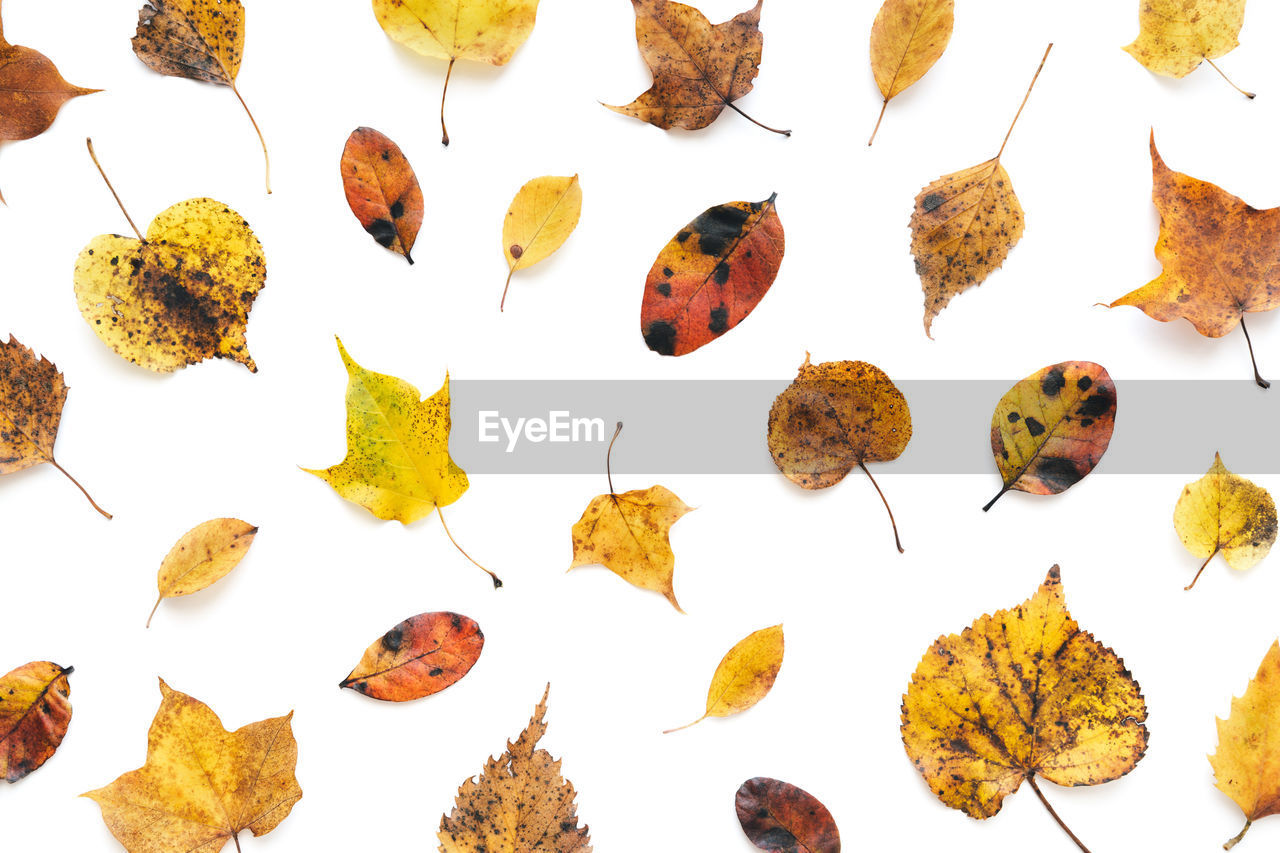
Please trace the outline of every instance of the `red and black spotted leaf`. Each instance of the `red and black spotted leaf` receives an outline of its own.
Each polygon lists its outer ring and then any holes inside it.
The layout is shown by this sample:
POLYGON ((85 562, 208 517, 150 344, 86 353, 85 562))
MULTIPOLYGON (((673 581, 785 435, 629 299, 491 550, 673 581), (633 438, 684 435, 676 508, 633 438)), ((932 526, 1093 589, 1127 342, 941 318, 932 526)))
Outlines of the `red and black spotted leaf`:
POLYGON ((72 715, 69 680, 73 667, 62 667, 49 661, 36 661, 21 666, 0 678, 0 778, 10 783, 16 782, 40 767, 55 753, 66 735, 72 715))
POLYGON ((737 791, 735 803, 738 818, 745 834, 754 846, 773 853, 840 853, 841 843, 838 828, 830 812, 817 798, 800 788, 774 778, 756 777, 745 781, 737 791))
POLYGON ((483 649, 484 637, 477 623, 468 617, 453 612, 428 612, 411 617, 401 622, 368 647, 358 665, 340 685, 375 699, 398 702, 421 698, 440 692, 463 678, 475 664, 483 649))
POLYGON ((341 162, 341 172, 347 202, 362 226, 378 244, 404 256, 413 265, 411 252, 423 220, 424 198, 414 170, 397 144, 379 131, 366 127, 359 127, 351 134, 344 149, 341 162))
POLYGON ((641 331, 648 348, 662 355, 679 356, 693 352, 732 329, 751 313, 774 283, 785 252, 784 230, 775 208, 776 193, 760 203, 733 202, 709 208, 678 232, 660 253, 646 280, 641 310, 641 331))

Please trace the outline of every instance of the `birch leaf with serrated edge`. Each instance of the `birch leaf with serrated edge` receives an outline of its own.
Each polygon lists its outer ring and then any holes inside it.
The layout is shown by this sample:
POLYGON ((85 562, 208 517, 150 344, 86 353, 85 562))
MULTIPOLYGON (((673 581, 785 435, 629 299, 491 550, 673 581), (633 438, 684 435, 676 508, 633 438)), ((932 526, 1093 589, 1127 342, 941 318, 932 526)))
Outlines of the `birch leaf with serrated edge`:
POLYGON ((257 527, 235 518, 219 518, 202 523, 183 535, 165 557, 158 572, 157 583, 159 596, 147 622, 147 627, 164 599, 188 595, 205 589, 223 578, 237 566, 247 553, 258 531, 257 527))
POLYGON ((1000 812, 1004 799, 1026 782, 1049 812, 1082 851, 1086 849, 1048 803, 1036 780, 1036 775, 1061 786, 1095 785, 1114 780, 1130 772, 1147 751, 1146 703, 1139 686, 1115 652, 1081 629, 1066 608, 1059 567, 1053 566, 1036 594, 1019 606, 981 617, 961 633, 939 637, 920 660, 902 701, 901 734, 906 753, 936 796, 945 804, 981 821, 1000 812))
POLYGON ((582 205, 582 189, 576 174, 571 177, 545 176, 533 179, 523 185, 511 202, 504 221, 503 230, 504 254, 509 266, 509 272, 500 303, 500 311, 503 310, 512 275, 518 270, 531 266, 548 257, 563 245, 578 224, 582 205))
POLYGON ((1186 589, 1191 589, 1214 556, 1220 552, 1231 568, 1242 571, 1253 567, 1268 554, 1277 537, 1277 514, 1274 500, 1266 490, 1226 469, 1216 453, 1213 465, 1201 479, 1184 487, 1174 509, 1174 526, 1183 544, 1195 557, 1205 560, 1186 589))
POLYGON ((489 575, 496 589, 502 586, 502 581, 491 571, 475 562, 451 537, 441 509, 457 500, 470 487, 466 473, 454 462, 449 452, 451 417, 448 373, 439 391, 424 400, 416 387, 404 380, 365 369, 353 360, 339 339, 335 338, 349 380, 346 395, 347 454, 343 461, 326 469, 301 469, 327 482, 342 498, 362 506, 381 519, 410 524, 435 512, 451 541, 463 556, 489 575))
POLYGON ((883 99, 882 111, 867 145, 872 145, 890 100, 922 78, 943 54, 950 40, 954 23, 954 0, 885 0, 875 18, 871 33, 870 51, 873 74, 883 99))
POLYGON ((691 723, 663 732, 666 734, 690 727, 710 717, 725 717, 745 711, 759 702, 772 688, 782 665, 784 654, 784 627, 780 624, 753 632, 731 648, 718 665, 710 683, 704 715, 691 723))
POLYGON ((1092 362, 1072 361, 1046 367, 1015 384, 998 402, 991 421, 990 444, 1002 481, 1002 488, 982 509, 987 512, 1010 489, 1040 495, 1061 494, 1092 471, 1106 451, 1113 432, 1117 408, 1116 388, 1105 368, 1092 362))

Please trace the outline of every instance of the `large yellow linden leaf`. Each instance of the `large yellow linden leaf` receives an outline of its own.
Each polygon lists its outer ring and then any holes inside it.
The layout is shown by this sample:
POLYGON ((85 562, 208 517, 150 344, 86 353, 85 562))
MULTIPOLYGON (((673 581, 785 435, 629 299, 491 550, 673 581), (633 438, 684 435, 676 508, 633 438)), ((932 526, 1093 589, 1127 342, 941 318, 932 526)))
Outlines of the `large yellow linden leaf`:
POLYGON ((547 730, 545 719, 548 687, 527 727, 515 742, 509 742, 503 756, 488 759, 480 776, 466 781, 459 788, 454 808, 442 817, 438 835, 440 853, 523 853, 536 850, 548 853, 591 853, 589 827, 578 825, 574 785, 562 777, 559 760, 536 746, 547 730))
MULTIPOLYGON (((499 66, 505 65, 530 35, 535 23, 539 0, 373 0, 373 10, 380 25, 392 39, 423 55, 448 60, 449 66, 444 86, 446 94, 453 63, 459 58, 499 66)), ((444 97, 442 93, 441 107, 442 143, 447 146, 449 139, 443 116, 444 97)))
MULTIPOLYGON (((885 0, 874 20, 870 41, 871 65, 877 85, 884 100, 880 116, 881 121, 889 101, 922 78, 943 54, 951 38, 954 22, 954 0, 885 0)), ((873 142, 880 125, 879 119, 867 145, 873 142)))
POLYGON ((524 184, 513 199, 504 219, 503 232, 504 253, 510 269, 499 310, 504 307, 511 276, 517 270, 531 266, 543 260, 560 248, 577 226, 582 209, 582 192, 580 183, 576 174, 571 177, 555 176, 541 176, 524 184))
POLYGON ((1243 25, 1246 0, 1141 0, 1139 15, 1140 31, 1138 37, 1123 49, 1152 72, 1166 76, 1180 78, 1195 70, 1203 60, 1211 60, 1229 52, 1239 45, 1238 37, 1243 25))
POLYGON ((1223 846, 1229 850, 1241 840, 1254 821, 1280 812, 1280 766, 1275 759, 1280 753, 1280 644, 1274 641, 1242 697, 1232 699, 1229 718, 1217 720, 1218 747, 1209 759, 1214 771, 1216 786, 1236 802, 1246 817, 1245 827, 1223 846))
POLYGON ((123 775, 105 787, 83 794, 99 804, 105 824, 129 853, 216 853, 231 839, 240 848, 239 834, 247 830, 257 837, 270 832, 286 818, 303 793, 294 774, 298 753, 291 725, 292 714, 248 724, 232 733, 225 730, 216 714, 205 703, 172 689, 161 679, 162 702, 150 727, 146 765, 123 775))
POLYGON ((663 733, 668 733, 692 726, 710 717, 727 717, 751 708, 767 695, 772 688, 782 665, 784 654, 784 627, 780 624, 756 631, 737 643, 722 659, 713 676, 707 695, 706 710, 703 716, 689 724, 663 733))
POLYGON ((1115 653, 1081 630, 1066 608, 1057 565, 1052 568, 1036 595, 1019 606, 981 617, 961 633, 940 637, 924 655, 903 698, 901 732, 907 755, 942 802, 980 820, 998 813, 1004 799, 1027 781, 1043 801, 1035 776, 1066 786, 1092 785, 1117 779, 1130 771, 1145 752, 1148 738, 1145 701, 1138 685, 1115 653))
POLYGON ((75 294, 81 314, 100 339, 126 360, 157 372, 170 372, 211 357, 234 360, 257 372, 245 338, 248 315, 267 275, 263 248, 243 217, 222 203, 205 197, 181 201, 157 215, 148 228, 145 241, 117 235, 99 235, 79 254, 74 273, 75 294))
POLYGON ((1219 455, 1215 453, 1215 462, 1201 479, 1184 487, 1174 509, 1174 526, 1183 544, 1194 556, 1205 560, 1187 589, 1192 587, 1214 555, 1221 553, 1229 566, 1238 570, 1250 569, 1265 557, 1277 538, 1277 513, 1274 501, 1266 490, 1226 469, 1219 455))

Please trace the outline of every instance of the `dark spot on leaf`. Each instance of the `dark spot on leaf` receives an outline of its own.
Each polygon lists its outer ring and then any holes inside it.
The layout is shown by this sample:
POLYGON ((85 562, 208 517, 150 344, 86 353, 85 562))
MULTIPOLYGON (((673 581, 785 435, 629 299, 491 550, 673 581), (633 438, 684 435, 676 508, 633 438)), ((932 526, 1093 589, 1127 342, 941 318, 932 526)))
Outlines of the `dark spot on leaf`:
POLYGON ((663 267, 663 276, 670 278, 673 274, 673 270, 668 267, 663 267))
POLYGON ((524 251, 522 246, 518 244, 512 244, 509 248, 509 253, 513 259, 518 259, 522 257, 524 251))
POLYGON ((444 670, 441 668, 437 667, 432 669, 428 672, 429 677, 438 677, 443 674, 444 670))
POLYGON ((1041 458, 1036 470, 1036 476, 1056 492, 1064 491, 1081 479, 1082 475, 1071 460, 1059 457, 1041 458))
POLYGON ((1037 419, 1029 417, 1025 419, 1025 424, 1029 432, 1032 437, 1037 437, 1045 432, 1045 427, 1037 419))
POLYGON ((727 262, 721 261, 717 266, 713 274, 715 283, 721 285, 725 284, 728 280, 730 275, 730 268, 727 262))
POLYGON ((708 328, 711 332, 718 335, 724 333, 728 328, 728 312, 726 307, 723 303, 710 312, 710 321, 708 328))
POLYGON ((676 330, 672 325, 664 321, 654 321, 644 333, 645 343, 651 350, 661 355, 674 355, 676 330))
POLYGON ((389 207, 390 213, 393 219, 399 219, 405 214, 403 202, 398 200, 389 207))
POLYGON ((1087 417, 1096 417, 1110 411, 1115 406, 1115 401, 1111 394, 1106 389, 1102 389, 1086 399, 1079 408, 1077 414, 1087 417))
POLYGON ((933 211, 943 204, 947 200, 941 194, 931 192, 925 196, 922 202, 922 210, 927 213, 933 211))
POLYGON ((396 242, 397 234, 393 223, 385 219, 378 219, 369 223, 366 230, 374 239, 378 243, 384 247, 389 248, 396 242))
POLYGON ((671 285, 666 282, 662 282, 656 285, 656 289, 663 297, 669 297, 671 293, 671 285))
POLYGON ((1015 412, 1010 412, 1007 417, 1007 420, 1011 423, 1016 423, 1020 418, 1019 413, 1015 412))
POLYGON ((1082 391, 1086 391, 1093 385, 1093 380, 1088 376, 1082 376, 1077 381, 1077 387, 1082 391))
POLYGON ((699 215, 690 225, 691 230, 699 234, 699 249, 703 254, 717 256, 722 254, 731 242, 739 236, 743 226, 750 216, 750 211, 728 205, 721 205, 710 209, 699 215))
POLYGON ((1061 368, 1054 368, 1043 378, 1041 387, 1044 394, 1048 396, 1056 396, 1065 385, 1065 378, 1061 368))
POLYGON ((403 644, 403 629, 396 627, 387 632, 383 637, 381 642, 385 648, 393 652, 399 651, 403 644))

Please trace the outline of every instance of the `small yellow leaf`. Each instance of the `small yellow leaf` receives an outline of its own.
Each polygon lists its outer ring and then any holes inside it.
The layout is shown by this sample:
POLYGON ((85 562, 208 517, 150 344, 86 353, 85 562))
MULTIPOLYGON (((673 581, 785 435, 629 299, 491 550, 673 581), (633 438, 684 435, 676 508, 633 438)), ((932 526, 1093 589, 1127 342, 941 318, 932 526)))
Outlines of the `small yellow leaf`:
POLYGON ((1236 802, 1246 817, 1246 824, 1239 834, 1223 845, 1229 850, 1241 840, 1254 821, 1280 812, 1280 771, 1274 759, 1280 750, 1280 644, 1274 641, 1243 696, 1232 700, 1229 718, 1217 720, 1218 747, 1209 760, 1214 771, 1216 787, 1236 802))
POLYGON ((1215 461, 1207 473, 1199 480, 1184 487, 1175 507, 1174 516, 1175 528, 1184 546, 1196 557, 1205 560, 1187 590, 1193 586, 1213 556, 1221 552, 1228 565, 1234 569, 1245 570, 1253 567, 1266 556, 1277 537, 1277 513, 1274 501, 1266 490, 1226 469, 1219 456, 1215 453, 1215 461))
POLYGON ((889 101, 922 78, 943 54, 951 38, 954 22, 954 0, 885 0, 876 17, 871 31, 870 50, 872 70, 884 101, 880 115, 881 119, 889 101))
POLYGON ((567 239, 576 227, 581 213, 582 193, 577 174, 571 177, 545 176, 534 179, 524 184, 513 199, 504 220, 503 235, 504 252, 510 269, 500 308, 504 305, 512 273, 537 263, 554 253, 567 239))
POLYGON ((1202 61, 1220 57, 1237 47, 1247 0, 1141 0, 1139 15, 1140 31, 1135 41, 1123 49, 1153 73, 1176 78, 1184 77, 1199 66, 1202 61))
POLYGON ((692 723, 663 733, 668 733, 694 725, 709 717, 726 717, 747 710, 759 702, 771 689, 782 665, 784 653, 784 639, 783 626, 779 624, 752 633, 735 645, 724 657, 714 673, 708 693, 705 715, 692 723))
POLYGON ((188 595, 206 588, 224 577, 238 565, 247 553, 259 529, 236 518, 221 518, 204 522, 183 535, 165 557, 158 572, 157 583, 159 594, 152 617, 164 599, 188 595))

